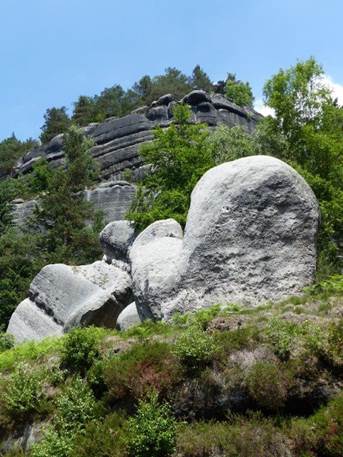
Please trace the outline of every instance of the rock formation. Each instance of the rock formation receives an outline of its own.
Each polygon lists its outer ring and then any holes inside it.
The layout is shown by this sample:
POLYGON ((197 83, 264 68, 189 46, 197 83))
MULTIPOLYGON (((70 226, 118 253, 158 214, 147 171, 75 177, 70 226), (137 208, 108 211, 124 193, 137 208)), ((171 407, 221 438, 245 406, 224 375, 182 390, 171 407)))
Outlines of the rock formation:
POLYGON ((193 190, 184 236, 180 225, 172 219, 154 222, 137 236, 131 223, 127 221, 117 221, 106 226, 101 235, 101 243, 105 253, 104 260, 85 266, 48 265, 36 276, 31 285, 28 298, 22 302, 12 316, 8 330, 19 341, 60 334, 74 326, 95 324, 125 329, 147 318, 168 320, 175 311, 184 312, 216 304, 237 303, 248 306, 254 306, 269 300, 279 300, 298 293, 314 279, 316 263, 316 238, 319 221, 319 207, 312 190, 298 173, 280 160, 266 156, 253 156, 220 165, 205 173, 193 190))
MULTIPOLYGON (((176 103, 172 95, 167 94, 147 107, 143 107, 122 118, 109 118, 104 123, 92 124, 84 128, 85 134, 95 142, 91 152, 100 166, 100 179, 103 181, 123 179, 123 171, 128 169, 132 170, 134 176, 140 173, 142 161, 138 154, 140 144, 153 140, 153 130, 155 126, 167 127, 172 119, 172 106, 176 103)), ((180 101, 188 103, 193 111, 193 122, 203 122, 214 127, 221 123, 231 126, 240 125, 248 131, 253 131, 261 115, 251 109, 239 107, 222 96, 217 94, 212 95, 200 90, 194 90, 180 101)), ((46 158, 53 167, 60 166, 63 162, 63 135, 58 135, 48 143, 29 152, 17 164, 15 174, 21 174, 30 172, 35 162, 41 158, 46 158)))
POLYGON ((139 314, 166 319, 177 310, 183 312, 200 307, 220 303, 237 303, 255 306, 268 300, 279 300, 289 295, 298 293, 313 281, 316 267, 316 238, 319 220, 319 208, 312 190, 298 173, 280 160, 265 156, 255 156, 220 165, 208 171, 200 180, 193 191, 183 241, 166 237, 156 239, 138 249, 133 245, 131 253, 133 288, 139 314))
POLYGON ((59 335, 74 326, 95 325, 110 327, 114 328, 119 314, 132 300, 130 275, 122 270, 104 262, 98 261, 90 265, 74 267, 58 264, 45 266, 34 279, 29 290, 29 297, 19 304, 16 310, 11 317, 7 331, 15 336, 16 341, 41 339, 47 336, 59 335))
MULTIPOLYGON (((93 189, 85 190, 85 199, 93 204, 94 208, 102 212, 105 223, 118 220, 122 220, 125 216, 130 207, 133 198, 135 194, 135 186, 125 181, 110 181, 108 182, 102 183, 93 189)), ((17 199, 12 202, 12 205, 13 222, 15 226, 21 228, 26 226, 36 206, 39 205, 39 201, 33 200, 25 201, 21 199, 17 199)))

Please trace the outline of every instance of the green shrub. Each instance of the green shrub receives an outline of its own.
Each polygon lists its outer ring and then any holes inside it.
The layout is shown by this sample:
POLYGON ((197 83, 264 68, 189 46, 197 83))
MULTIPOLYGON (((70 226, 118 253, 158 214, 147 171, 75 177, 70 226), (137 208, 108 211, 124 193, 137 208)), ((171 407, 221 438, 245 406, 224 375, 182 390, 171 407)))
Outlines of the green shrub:
POLYGON ((128 420, 128 427, 129 433, 127 439, 127 446, 129 457, 167 457, 173 454, 175 449, 176 433, 176 421, 172 416, 169 407, 165 404, 159 404, 157 395, 154 392, 147 401, 140 401, 137 414, 128 420))
POLYGON ((280 367, 270 362, 257 362, 248 372, 245 380, 248 392, 253 401, 256 402, 257 406, 267 411, 277 411, 284 406, 287 396, 287 382, 284 375, 280 369, 280 367))
POLYGON ((267 339, 272 345, 274 349, 275 354, 283 360, 287 360, 289 357, 294 347, 297 343, 302 333, 301 326, 294 323, 279 319, 275 318, 269 322, 266 328, 266 335, 267 339))
POLYGON ((14 339, 12 335, 5 333, 0 332, 0 353, 12 348, 14 345, 14 339))
POLYGON ((210 362, 217 348, 213 336, 208 334, 202 330, 197 325, 193 325, 188 328, 177 340, 175 344, 174 353, 186 367, 193 368, 202 367, 210 362))
POLYGON ((102 333, 101 330, 92 327, 84 329, 80 328, 75 328, 65 337, 62 352, 61 365, 72 372, 77 372, 84 375, 86 372, 99 357, 99 337, 102 333))
POLYGON ((233 423, 221 422, 196 422, 189 424, 183 424, 178 427, 176 450, 176 455, 184 457, 210 457, 214 456, 243 457, 284 457, 292 455, 288 446, 286 436, 284 435, 273 426, 271 422, 260 417, 256 417, 249 421, 242 419, 233 421, 233 423))
POLYGON ((127 455, 125 441, 125 437, 127 433, 127 423, 124 415, 116 412, 108 416, 102 421, 94 421, 88 424, 83 432, 82 432, 76 437, 75 446, 70 455, 70 457, 124 457, 127 455))
POLYGON ((10 416, 19 420, 25 420, 29 415, 39 411, 43 398, 41 374, 39 373, 30 371, 25 365, 19 365, 13 373, 7 382, 4 394, 5 408, 10 416))
POLYGON ((75 438, 80 431, 83 430, 86 424, 98 417, 101 412, 92 393, 86 383, 81 378, 75 378, 65 389, 63 393, 56 399, 56 411, 52 423, 45 431, 42 440, 33 446, 32 450, 31 457, 69 457, 70 453, 75 445, 75 438))
POLYGON ((217 317, 221 313, 221 309, 220 305, 215 305, 210 307, 201 309, 196 311, 183 314, 179 313, 174 313, 172 322, 175 326, 183 328, 192 325, 196 325, 205 330, 206 330, 210 321, 217 317))
POLYGON ((162 396, 178 381, 180 369, 178 363, 175 357, 171 352, 169 345, 165 343, 153 341, 148 343, 136 344, 128 351, 118 356, 111 359, 105 364, 104 373, 105 382, 109 391, 109 395, 110 399, 114 400, 135 398, 139 398, 155 390, 162 396))

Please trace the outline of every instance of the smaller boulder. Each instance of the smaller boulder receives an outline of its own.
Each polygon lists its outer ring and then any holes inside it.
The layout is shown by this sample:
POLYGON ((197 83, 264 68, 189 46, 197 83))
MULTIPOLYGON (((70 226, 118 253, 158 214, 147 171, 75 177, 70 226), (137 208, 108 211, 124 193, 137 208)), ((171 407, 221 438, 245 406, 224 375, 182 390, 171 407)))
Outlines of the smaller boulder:
POLYGON ((73 327, 80 326, 94 325, 114 328, 119 314, 132 300, 131 279, 128 273, 114 266, 101 261, 97 261, 90 265, 76 266, 69 266, 61 264, 49 265, 43 268, 35 278, 31 284, 29 292, 29 298, 21 302, 11 317, 7 331, 14 336, 17 342, 28 340, 39 340, 48 336, 55 336, 67 331, 73 327))
POLYGON ((124 331, 132 327, 141 323, 142 321, 138 313, 137 307, 135 302, 133 302, 125 308, 120 314, 118 317, 117 321, 117 325, 116 325, 118 329, 124 331))
POLYGON ((179 279, 179 263, 181 255, 183 242, 182 237, 182 228, 174 219, 169 219, 155 222, 145 229, 137 238, 133 244, 130 251, 131 271, 133 286, 133 291, 137 306, 138 312, 142 319, 148 318, 161 319, 162 315, 161 305, 170 295, 179 279))
POLYGON ((127 262, 128 258, 127 256, 128 250, 135 238, 135 232, 134 225, 130 221, 124 220, 120 220, 109 223, 100 234, 100 241, 105 257, 106 262, 111 263, 113 259, 127 262))

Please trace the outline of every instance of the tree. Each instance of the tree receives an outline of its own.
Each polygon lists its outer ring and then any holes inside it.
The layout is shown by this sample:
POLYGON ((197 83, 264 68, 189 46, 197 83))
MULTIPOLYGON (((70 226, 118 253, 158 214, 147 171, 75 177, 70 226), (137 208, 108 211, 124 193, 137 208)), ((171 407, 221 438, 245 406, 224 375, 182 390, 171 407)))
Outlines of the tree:
POLYGON ((263 150, 267 150, 274 144, 274 154, 291 164, 302 174, 312 187, 320 203, 322 218, 321 230, 319 240, 319 275, 341 270, 336 241, 343 238, 343 108, 337 105, 330 92, 323 82, 323 69, 312 57, 285 70, 281 70, 267 82, 264 89, 265 101, 275 112, 275 117, 265 118, 258 128, 257 134, 263 150))
POLYGON ((322 77, 324 73, 322 68, 312 57, 306 61, 297 63, 296 65, 285 70, 282 69, 267 82, 264 87, 264 95, 266 104, 274 109, 276 125, 282 133, 292 145, 296 144, 302 135, 304 127, 312 125, 315 128, 319 128, 322 121, 323 108, 333 104, 329 89, 322 83, 322 77))
POLYGON ((10 175, 15 164, 18 159, 27 152, 31 149, 38 145, 38 142, 32 139, 31 138, 25 141, 21 141, 17 139, 13 132, 12 136, 0 142, 0 177, 10 175))
POLYGON ((167 129, 157 127, 154 133, 155 139, 141 148, 140 154, 145 162, 152 165, 152 173, 145 177, 129 212, 127 217, 136 222, 137 228, 143 228, 158 219, 172 217, 184 225, 189 207, 191 191, 198 180, 214 163, 209 146, 206 140, 209 134, 207 126, 190 123, 191 111, 186 105, 177 105, 173 112, 174 116, 172 125, 167 129))
POLYGON ((151 89, 148 95, 143 98, 144 103, 150 105, 152 101, 156 100, 163 95, 170 93, 175 96, 176 99, 180 99, 189 92, 192 88, 189 78, 179 70, 172 67, 168 67, 163 75, 159 75, 155 77, 151 80, 151 89))
POLYGON ((254 99, 251 87, 248 82, 244 82, 237 80, 235 74, 229 74, 226 81, 225 86, 225 94, 228 99, 239 106, 248 107, 252 108, 254 99))
POLYGON ((212 83, 209 77, 200 66, 201 65, 196 65, 194 69, 193 70, 191 78, 191 84, 194 89, 200 89, 204 90, 208 92, 211 92, 213 88, 212 83))
POLYGON ((80 96, 77 102, 74 103, 74 109, 72 119, 73 123, 74 122, 79 126, 86 126, 91 123, 96 121, 97 117, 96 108, 96 103, 93 97, 84 96, 80 96))
POLYGON ((79 263, 86 263, 93 260, 100 253, 97 236, 101 224, 101 220, 94 210, 91 204, 85 200, 83 189, 94 182, 96 175, 96 167, 94 161, 89 152, 91 145, 90 140, 86 139, 82 133, 73 126, 65 133, 64 145, 66 168, 56 170, 49 181, 47 191, 41 196, 39 208, 37 208, 35 225, 43 229, 45 251, 49 252, 50 262, 79 263))
POLYGON ((70 126, 71 122, 66 111, 65 106, 60 108, 51 108, 47 110, 44 116, 45 123, 41 128, 42 132, 40 136, 42 143, 48 142, 57 135, 65 132, 70 126))
POLYGON ((224 125, 219 125, 210 135, 207 141, 216 164, 219 164, 259 153, 259 149, 253 136, 245 132, 242 127, 238 126, 230 128, 224 125))

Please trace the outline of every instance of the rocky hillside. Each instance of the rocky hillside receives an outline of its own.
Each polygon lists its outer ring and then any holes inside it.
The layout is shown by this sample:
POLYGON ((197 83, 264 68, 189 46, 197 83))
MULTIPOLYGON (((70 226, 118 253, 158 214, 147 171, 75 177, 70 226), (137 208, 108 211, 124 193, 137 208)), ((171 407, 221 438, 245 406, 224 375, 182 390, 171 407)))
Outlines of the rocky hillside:
POLYGON ((343 452, 343 400, 342 393, 343 375, 342 279, 338 278, 309 290, 303 297, 286 300, 276 305, 271 303, 251 309, 245 309, 237 305, 217 306, 192 314, 176 315, 169 324, 145 322, 124 332, 92 328, 75 330, 67 335, 37 343, 26 343, 10 349, 11 342, 3 337, 0 341, 0 455, 11 457, 27 456, 34 457, 120 457, 232 457, 237 456, 258 457, 340 457, 343 452))
POLYGON ((37 339, 61 334, 75 326, 96 325, 115 328, 116 324, 128 318, 137 321, 148 319, 170 320, 176 312, 185 312, 216 304, 234 303, 253 307, 269 300, 280 300, 299 293, 314 280, 316 265, 316 239, 319 221, 319 207, 313 192, 304 180, 290 167, 280 160, 265 156, 252 156, 217 166, 206 173, 194 187, 184 235, 180 224, 171 219, 154 222, 137 236, 133 225, 127 221, 112 222, 102 231, 101 240, 105 255, 103 260, 85 266, 48 265, 36 276, 30 286, 28 298, 20 303, 10 319, 8 330, 18 341, 37 339), (125 310, 132 301, 129 310, 125 310))
MULTIPOLYGON (((158 125, 166 128, 172 120, 172 108, 176 102, 173 96, 168 94, 153 102, 151 106, 141 107, 134 112, 122 118, 111 118, 100 124, 92 124, 84 128, 85 133, 95 142, 91 152, 100 167, 100 180, 117 180, 123 178, 123 171, 127 169, 135 171, 142 166, 142 162, 138 155, 138 149, 141 144, 153 139, 153 129, 158 125)), ((223 123, 229 126, 239 125, 248 131, 253 131, 261 115, 249 108, 243 108, 229 101, 223 96, 216 94, 211 95, 201 90, 195 90, 184 97, 181 101, 190 105, 193 115, 193 122, 203 122, 213 127, 223 123)), ((34 149, 25 155, 17 164, 14 174, 23 174, 31 171, 35 162, 41 158, 46 158, 52 166, 59 166, 63 161, 63 135, 59 135, 43 146, 34 149)))

